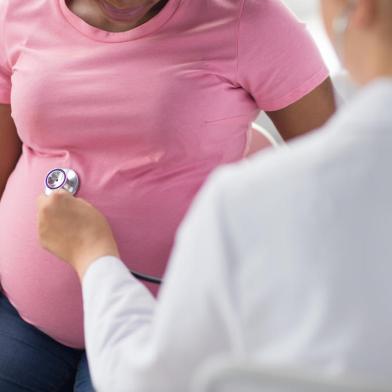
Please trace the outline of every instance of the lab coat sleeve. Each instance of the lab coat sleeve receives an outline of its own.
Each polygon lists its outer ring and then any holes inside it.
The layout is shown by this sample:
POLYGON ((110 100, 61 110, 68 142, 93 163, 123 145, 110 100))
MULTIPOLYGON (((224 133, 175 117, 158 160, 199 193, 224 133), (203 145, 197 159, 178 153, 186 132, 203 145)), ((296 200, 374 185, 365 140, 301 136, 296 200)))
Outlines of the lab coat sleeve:
POLYGON ((98 391, 118 391, 137 392, 158 391, 183 392, 188 390, 194 372, 203 361, 219 354, 240 350, 241 344, 239 321, 234 307, 235 287, 232 277, 235 272, 231 263, 228 234, 225 229, 223 208, 219 194, 219 181, 212 181, 197 199, 179 232, 164 284, 157 302, 140 282, 134 278, 120 260, 112 257, 102 258, 90 267, 83 281, 86 343, 92 377, 98 391))

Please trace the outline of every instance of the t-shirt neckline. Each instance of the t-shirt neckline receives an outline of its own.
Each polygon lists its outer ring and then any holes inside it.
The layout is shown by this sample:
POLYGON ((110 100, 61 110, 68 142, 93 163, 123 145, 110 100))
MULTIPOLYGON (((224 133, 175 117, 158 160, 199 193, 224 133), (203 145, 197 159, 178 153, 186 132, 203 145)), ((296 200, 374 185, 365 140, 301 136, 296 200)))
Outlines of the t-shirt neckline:
POLYGON ((182 0, 169 0, 162 10, 156 15, 148 21, 141 25, 125 32, 110 32, 100 29, 89 24, 70 10, 67 5, 65 0, 57 0, 63 15, 71 25, 84 35, 96 41, 112 43, 116 43, 129 41, 137 39, 150 34, 158 29, 168 21, 173 15, 177 9, 181 1, 182 0))

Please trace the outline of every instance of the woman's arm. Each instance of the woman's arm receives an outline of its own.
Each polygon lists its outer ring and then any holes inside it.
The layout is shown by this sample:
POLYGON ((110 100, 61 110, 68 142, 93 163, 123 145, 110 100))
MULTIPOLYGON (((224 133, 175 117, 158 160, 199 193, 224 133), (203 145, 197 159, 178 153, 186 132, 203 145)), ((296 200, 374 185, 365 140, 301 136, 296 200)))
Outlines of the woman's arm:
POLYGON ((280 133, 284 140, 289 140, 293 138, 304 134, 308 132, 321 127, 333 114, 336 108, 333 87, 330 77, 315 89, 301 99, 285 108, 281 110, 266 112, 280 133))
POLYGON ((259 109, 267 113, 284 139, 288 140, 322 126, 335 110, 334 94, 331 81, 328 77, 329 72, 323 61, 322 57, 318 48, 305 25, 295 17, 282 1, 266 0, 261 2, 257 0, 246 0, 243 4, 243 11, 240 19, 237 48, 238 58, 236 72, 236 83, 252 96, 259 109))
POLYGON ((11 116, 11 106, 6 104, 0 104, 0 199, 2 195, 7 181, 17 162, 21 154, 21 142, 18 136, 14 122, 11 116))

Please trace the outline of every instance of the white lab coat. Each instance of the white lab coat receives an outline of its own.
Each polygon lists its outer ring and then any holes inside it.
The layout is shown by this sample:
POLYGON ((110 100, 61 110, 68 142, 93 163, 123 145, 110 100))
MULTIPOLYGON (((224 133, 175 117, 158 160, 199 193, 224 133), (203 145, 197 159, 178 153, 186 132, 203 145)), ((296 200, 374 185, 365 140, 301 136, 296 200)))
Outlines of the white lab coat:
POLYGON ((290 148, 260 155, 250 161, 219 170, 208 183, 197 199, 179 231, 163 289, 158 302, 128 272, 125 266, 115 258, 103 258, 90 267, 83 281, 86 340, 92 376, 99 392, 187 392, 196 371, 203 362, 221 354, 252 357, 264 366, 316 371, 337 377, 392 384, 392 92, 392 79, 383 79, 367 87, 323 129, 292 144, 290 148))

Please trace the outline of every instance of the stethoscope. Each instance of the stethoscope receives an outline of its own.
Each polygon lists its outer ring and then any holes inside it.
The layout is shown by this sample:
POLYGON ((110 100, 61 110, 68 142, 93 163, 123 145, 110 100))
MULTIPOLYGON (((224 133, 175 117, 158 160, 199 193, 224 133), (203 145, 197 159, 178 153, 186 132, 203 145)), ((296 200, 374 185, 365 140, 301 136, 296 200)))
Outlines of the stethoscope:
MULTIPOLYGON (((73 195, 76 194, 80 186, 80 182, 79 177, 75 171, 71 169, 67 168, 55 168, 48 173, 45 180, 45 194, 48 196, 58 189, 63 189, 69 192, 73 195)), ((163 282, 162 278, 157 277, 137 272, 130 270, 133 276, 138 279, 143 281, 159 285, 163 282)))

